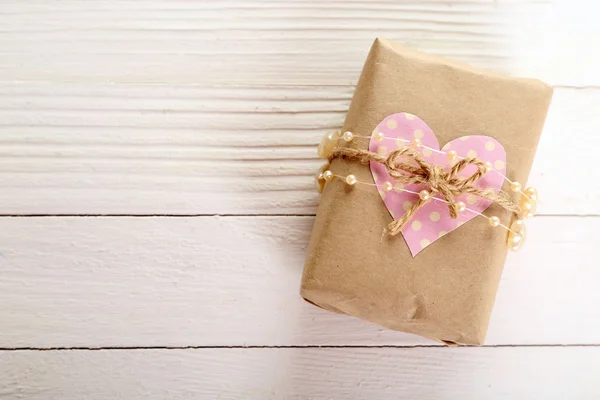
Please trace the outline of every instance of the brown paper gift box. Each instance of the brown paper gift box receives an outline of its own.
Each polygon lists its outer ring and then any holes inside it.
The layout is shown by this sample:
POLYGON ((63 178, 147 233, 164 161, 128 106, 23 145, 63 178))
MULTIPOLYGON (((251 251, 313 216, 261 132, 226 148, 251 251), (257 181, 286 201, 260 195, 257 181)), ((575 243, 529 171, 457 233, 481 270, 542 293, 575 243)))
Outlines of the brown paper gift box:
MULTIPOLYGON (((484 218, 475 218, 441 238, 413 258, 403 238, 383 236, 383 230, 392 220, 375 187, 358 185, 349 189, 338 179, 327 183, 319 204, 302 280, 301 295, 310 302, 323 308, 374 322, 388 328, 413 333, 447 343, 479 345, 483 343, 507 252, 505 230, 490 227, 484 218)), ((457 137, 476 134, 492 136, 504 145, 507 155, 507 176, 514 180, 526 183, 552 94, 552 88, 537 80, 510 78, 416 51, 383 39, 377 39, 372 47, 359 80, 343 129, 367 137, 384 117, 401 111, 418 115, 434 130, 441 146, 457 137)), ((335 158, 330 169, 337 175, 355 174, 359 181, 373 182, 369 166, 335 158)), ((502 222, 509 223, 510 215, 493 204, 485 213, 500 216, 502 222)), ((351 144, 366 149, 368 144, 363 140, 351 144)))

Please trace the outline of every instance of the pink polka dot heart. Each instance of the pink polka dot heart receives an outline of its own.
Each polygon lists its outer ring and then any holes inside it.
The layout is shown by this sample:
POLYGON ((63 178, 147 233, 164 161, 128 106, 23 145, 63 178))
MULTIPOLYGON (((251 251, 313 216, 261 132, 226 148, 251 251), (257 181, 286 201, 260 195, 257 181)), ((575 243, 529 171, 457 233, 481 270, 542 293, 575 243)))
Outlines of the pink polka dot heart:
MULTIPOLYGON (((445 235, 477 216, 478 215, 467 210, 459 214, 458 219, 452 219, 449 215, 447 205, 443 202, 432 200, 420 209, 402 231, 403 236, 413 256, 445 235)), ((398 148, 410 145, 406 142, 418 137, 424 146, 439 150, 438 140, 429 126, 417 116, 407 113, 400 113, 387 116, 372 132, 382 132, 386 138, 383 142, 379 142, 371 138, 369 145, 369 151, 386 154, 398 148)), ((489 161, 499 173, 490 171, 474 185, 483 188, 494 188, 499 190, 503 184, 506 165, 506 154, 502 145, 493 138, 485 136, 464 136, 447 143, 441 150, 445 152, 454 150, 459 157, 476 157, 485 162, 489 161)), ((394 190, 384 193, 380 188, 379 192, 392 218, 396 219, 400 217, 416 202, 418 195, 402 191, 402 185, 394 182, 383 165, 372 161, 370 167, 375 183, 380 187, 386 181, 394 183, 394 190)), ((470 195, 457 197, 456 201, 464 201, 469 209, 482 213, 490 205, 491 201, 470 195)), ((426 160, 439 166, 450 167, 451 163, 446 156, 423 147, 419 149, 426 160)), ((428 188, 424 185, 406 185, 405 189, 415 192, 428 188)), ((475 166, 467 166, 459 176, 471 176, 475 170, 475 166)))

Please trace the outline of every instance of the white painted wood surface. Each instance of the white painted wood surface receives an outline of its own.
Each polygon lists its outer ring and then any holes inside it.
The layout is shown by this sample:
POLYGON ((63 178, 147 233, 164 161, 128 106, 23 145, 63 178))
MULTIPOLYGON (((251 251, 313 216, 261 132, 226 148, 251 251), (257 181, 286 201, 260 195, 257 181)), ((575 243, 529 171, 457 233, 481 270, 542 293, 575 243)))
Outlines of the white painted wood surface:
POLYGON ((595 400, 600 396, 598 382, 600 347, 437 348, 298 348, 147 350, 125 350, 30 352, 5 352, 0 354, 0 373, 4 378, 4 387, 0 392, 5 398, 24 398, 32 400, 60 399, 64 400, 95 399, 141 400, 151 398, 160 400, 205 399, 251 400, 282 399, 304 400, 357 399, 393 400, 400 399, 441 400, 464 399, 468 400, 561 399, 595 400))
POLYGON ((377 1, 337 0, 106 1, 5 1, 0 4, 0 216, 0 324, 0 399, 156 398, 291 399, 415 399, 594 399, 599 398, 600 296, 596 287, 599 280, 600 172, 596 167, 600 113, 600 59, 596 55, 600 34, 596 18, 600 6, 592 1, 477 0, 377 1), (541 191, 540 215, 531 224, 527 246, 507 262, 489 332, 485 348, 443 348, 425 339, 391 331, 309 306, 298 295, 300 274, 318 196, 313 191, 312 174, 320 164, 314 149, 324 130, 341 125, 364 59, 374 36, 385 36, 418 48, 508 74, 541 77, 557 88, 530 180, 541 191), (102 350, 58 350, 78 347, 102 350))
MULTIPOLYGON (((0 289, 2 296, 0 342, 11 348, 179 346, 273 346, 354 345, 434 345, 438 343, 419 337, 387 330, 353 318, 332 314, 306 303, 297 293, 313 217, 237 217, 67 218, 45 217, 41 218, 0 218, 2 251, 0 289)), ((597 289, 598 263, 600 256, 600 238, 595 234, 600 217, 537 217, 528 226, 528 244, 522 251, 509 257, 499 292, 487 341, 489 345, 534 344, 596 344, 600 330, 596 306, 600 303, 600 293, 597 289)))
POLYGON ((258 84, 347 85, 356 81, 369 48, 375 36, 387 37, 424 50, 497 71, 538 77, 557 85, 589 86, 600 83, 597 71, 600 61, 590 49, 597 32, 595 15, 599 6, 592 0, 426 0, 421 1, 313 0, 221 0, 217 1, 105 0, 91 4, 87 1, 4 0, 1 16, 3 61, 0 67, 0 75, 6 80, 30 81, 109 82, 159 82, 209 85, 222 84, 258 84))

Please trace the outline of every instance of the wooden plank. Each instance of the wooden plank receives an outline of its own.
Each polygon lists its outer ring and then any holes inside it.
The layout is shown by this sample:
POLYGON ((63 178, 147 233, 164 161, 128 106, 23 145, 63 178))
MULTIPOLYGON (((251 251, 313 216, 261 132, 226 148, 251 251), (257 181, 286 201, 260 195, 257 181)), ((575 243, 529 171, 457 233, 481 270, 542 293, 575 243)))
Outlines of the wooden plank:
MULTIPOLYGON (((0 213, 5 214, 314 214, 318 196, 314 190, 313 175, 322 162, 316 158, 316 146, 325 131, 341 126, 353 91, 352 86, 316 87, 191 87, 171 85, 36 84, 14 83, 0 85, 0 188, 0 213)), ((596 133, 600 128, 595 105, 600 102, 600 89, 557 89, 530 180, 541 192, 539 214, 599 214, 600 186, 587 184, 600 178, 594 162, 600 139, 596 133), (573 174, 573 165, 588 170, 584 175, 573 174), (567 190, 563 182, 578 190, 567 190)))
MULTIPOLYGON (((326 312, 303 301, 298 294, 306 247, 313 221, 313 217, 151 217, 147 218, 123 217, 87 218, 70 217, 8 218, 0 218, 0 347, 220 346, 361 345, 394 345, 437 344, 411 335, 389 331, 353 318, 326 312)), ((600 329, 596 309, 600 303, 598 258, 600 254, 600 239, 596 233, 600 217, 538 217, 528 223, 528 243, 520 253, 509 255, 489 330, 487 344, 600 344, 600 329)))
POLYGON ((600 395, 597 379, 600 372, 600 347, 543 347, 517 348, 321 348, 199 349, 177 350, 32 351, 0 352, 0 375, 3 379, 0 395, 6 398, 26 398, 31 400, 120 399, 238 399, 248 400, 281 399, 375 399, 379 400, 406 399, 435 400, 476 399, 500 400, 527 399, 597 399, 600 395))
POLYGON ((386 37, 424 50, 497 71, 543 78, 554 84, 573 86, 600 85, 597 72, 600 61, 585 45, 599 30, 586 7, 571 7, 572 1, 491 1, 361 2, 304 0, 290 2, 233 0, 214 2, 161 1, 157 0, 88 2, 84 1, 24 2, 13 0, 4 2, 0 16, 0 52, 3 56, 0 73, 3 80, 103 82, 158 82, 216 84, 293 84, 326 85, 355 83, 371 43, 376 36, 386 37), (568 34, 556 26, 569 26, 568 34))

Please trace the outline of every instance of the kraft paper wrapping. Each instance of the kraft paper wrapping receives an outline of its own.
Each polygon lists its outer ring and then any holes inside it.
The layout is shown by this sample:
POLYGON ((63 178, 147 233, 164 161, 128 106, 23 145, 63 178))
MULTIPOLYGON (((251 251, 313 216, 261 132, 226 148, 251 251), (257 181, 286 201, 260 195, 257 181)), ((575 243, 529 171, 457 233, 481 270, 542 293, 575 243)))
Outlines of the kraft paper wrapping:
MULTIPOLYGON (((413 258, 402 236, 390 237, 382 232, 392 219, 375 187, 360 185, 349 188, 339 179, 327 183, 320 202, 310 242, 301 287, 301 295, 308 301, 325 309, 365 319, 391 329, 413 333, 450 344, 483 345, 506 254, 506 230, 490 227, 484 218, 475 218, 441 238, 413 258)), ((383 39, 377 39, 372 46, 356 89, 343 129, 367 137, 384 117, 401 111, 418 115, 434 130, 441 146, 451 140, 464 135, 485 135, 495 137, 504 147, 507 154, 507 176, 522 183, 526 183, 552 94, 552 88, 538 80, 510 78, 416 51, 383 39)), ((336 158, 331 165, 332 173, 340 175, 355 174, 359 181, 373 182, 369 166, 336 158)), ((485 213, 500 216, 503 222, 509 223, 511 215, 493 204, 485 213)), ((367 149, 367 140, 350 142, 354 146, 367 149)))

